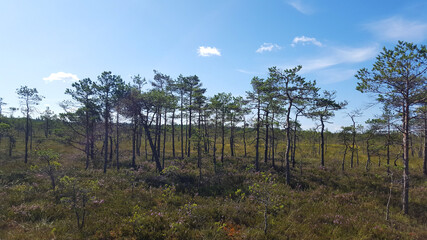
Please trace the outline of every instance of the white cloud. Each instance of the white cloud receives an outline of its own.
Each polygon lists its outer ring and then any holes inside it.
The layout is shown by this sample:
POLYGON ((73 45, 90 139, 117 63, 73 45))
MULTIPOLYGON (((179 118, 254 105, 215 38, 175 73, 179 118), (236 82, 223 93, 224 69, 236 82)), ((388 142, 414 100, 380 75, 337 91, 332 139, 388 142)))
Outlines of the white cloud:
POLYGON ((237 69, 235 70, 241 73, 252 75, 258 75, 259 73, 251 71, 249 71, 242 69, 237 69))
POLYGON ((215 56, 221 56, 221 54, 219 50, 215 47, 207 47, 201 46, 198 48, 198 52, 199 56, 206 57, 217 55, 215 56))
POLYGON ((357 72, 357 70, 353 69, 333 68, 329 69, 326 69, 316 72, 316 74, 323 84, 330 84, 344 81, 353 78, 354 76, 357 72))
POLYGON ((302 13, 307 15, 313 13, 313 10, 307 5, 302 3, 302 0, 290 0, 286 2, 298 11, 302 13))
POLYGON ((341 64, 357 63, 366 61, 367 60, 372 59, 377 55, 378 51, 378 47, 374 46, 369 47, 355 48, 331 48, 328 52, 328 56, 324 56, 310 59, 305 59, 298 62, 303 66, 302 72, 309 72, 326 68, 341 64))
POLYGON ((257 53, 261 53, 266 51, 270 52, 274 50, 279 50, 282 48, 279 45, 271 43, 263 43, 256 51, 257 53))
POLYGON ((309 44, 313 44, 320 47, 322 46, 322 43, 316 40, 316 38, 306 37, 307 36, 302 36, 300 37, 296 37, 294 38, 292 43, 291 46, 294 47, 297 45, 295 44, 301 43, 303 45, 309 44))
POLYGON ((47 82, 60 81, 66 82, 67 81, 78 81, 79 79, 75 74, 62 72, 58 72, 56 73, 51 73, 48 77, 44 77, 43 80, 47 82))
POLYGON ((378 38, 388 40, 396 40, 417 41, 421 41, 427 39, 427 23, 423 22, 415 21, 410 21, 397 16, 370 23, 365 25, 365 28, 372 32, 373 34, 377 35, 378 38))

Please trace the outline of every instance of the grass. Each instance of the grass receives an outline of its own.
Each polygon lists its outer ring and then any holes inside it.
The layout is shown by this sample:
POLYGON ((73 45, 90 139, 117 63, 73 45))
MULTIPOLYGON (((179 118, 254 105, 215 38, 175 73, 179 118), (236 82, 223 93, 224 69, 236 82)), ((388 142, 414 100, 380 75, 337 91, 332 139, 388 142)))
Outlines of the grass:
MULTIPOLYGON (((297 167, 292 170, 292 185, 286 186, 284 173, 261 163, 263 175, 252 170, 253 159, 241 157, 242 149, 238 149, 238 157, 226 157, 224 163, 217 166, 217 174, 213 173, 212 156, 205 156, 202 160, 202 178, 200 179, 195 158, 179 160, 166 159, 166 168, 163 175, 156 174, 154 163, 144 159, 143 154, 137 160, 139 168, 136 172, 130 169, 129 145, 123 146, 122 162, 123 166, 120 172, 111 167, 105 175, 101 169, 84 170, 84 157, 78 152, 68 147, 49 141, 42 146, 52 148, 61 155, 59 167, 55 175, 58 183, 56 190, 52 191, 48 175, 29 166, 42 164, 32 156, 28 165, 23 163, 22 150, 18 149, 12 159, 2 154, 0 160, 0 239, 427 239, 427 182, 419 167, 421 159, 411 159, 410 211, 408 215, 401 215, 400 184, 401 169, 391 167, 395 181, 393 185, 389 221, 384 220, 390 183, 385 165, 378 167, 374 163, 369 172, 364 169, 365 156, 360 154, 360 165, 341 171, 342 150, 339 145, 332 145, 328 147, 325 169, 319 167, 319 159, 299 149, 297 157, 297 167), (84 226, 80 228, 77 222, 76 211, 81 215, 86 210, 84 226), (267 230, 265 231, 265 209, 267 209, 267 230), (74 196, 76 206, 72 206, 74 196), (86 197, 86 204, 81 205, 86 197), (63 177, 68 175, 72 180, 63 177)), ((281 165, 280 158, 276 164, 281 165)))

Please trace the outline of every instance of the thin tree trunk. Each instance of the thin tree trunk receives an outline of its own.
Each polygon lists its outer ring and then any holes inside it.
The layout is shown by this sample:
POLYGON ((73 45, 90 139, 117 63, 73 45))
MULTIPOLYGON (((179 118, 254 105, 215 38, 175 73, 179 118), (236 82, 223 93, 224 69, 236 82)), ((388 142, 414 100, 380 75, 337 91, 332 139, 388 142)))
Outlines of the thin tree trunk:
POLYGON ((274 117, 275 113, 273 110, 272 117, 271 127, 272 139, 272 150, 271 148, 272 156, 272 164, 273 168, 277 167, 275 165, 275 139, 274 122, 274 117))
POLYGON ((365 167, 366 171, 369 171, 370 163, 370 147, 369 138, 366 142, 367 158, 366 166, 365 167))
POLYGON ((86 145, 85 143, 86 160, 85 169, 87 170, 89 166, 90 150, 89 127, 89 114, 87 109, 86 111, 85 117, 86 119, 85 125, 86 145))
MULTIPOLYGON (((269 144, 268 146, 269 142, 268 144, 269 136, 269 121, 268 116, 269 112, 267 109, 265 118, 266 122, 265 127, 266 127, 265 140, 265 144, 264 148, 265 146, 264 153, 264 163, 267 163, 268 161, 268 150, 269 144)), ((267 107, 268 109, 268 106, 267 107)))
POLYGON ((217 135, 217 130, 218 114, 216 109, 215 114, 215 122, 214 133, 214 137, 213 154, 213 158, 214 170, 215 175, 216 173, 216 153, 217 147, 216 149, 217 135))
POLYGON ((165 154, 166 142, 167 124, 167 111, 165 108, 164 117, 164 128, 163 145, 162 162, 162 168, 166 167, 165 166, 165 154))
POLYGON ((287 142, 285 158, 286 162, 286 184, 289 185, 290 183, 290 164, 289 157, 291 141, 290 132, 290 127, 291 129, 290 122, 290 117, 292 105, 292 101, 290 101, 289 104, 287 111, 286 120, 286 136, 287 142))
POLYGON ((409 186, 410 188, 409 181, 409 138, 409 119, 410 115, 409 110, 409 105, 407 100, 406 99, 403 108, 403 142, 403 168, 404 166, 403 175, 403 184, 402 205, 402 209, 404 214, 408 214, 409 204, 409 186))
POLYGON ((386 207, 386 221, 390 220, 389 219, 389 211, 390 205, 392 194, 393 182, 392 173, 388 174, 390 175, 390 183, 389 192, 388 199, 386 207))
POLYGON ((297 126, 298 112, 295 116, 294 128, 293 135, 292 141, 293 139, 291 158, 292 163, 292 167, 295 168, 295 158, 296 146, 297 130, 297 126))
MULTIPOLYGON (((106 173, 107 169, 108 159, 108 145, 109 127, 108 121, 109 117, 109 111, 108 102, 107 102, 104 116, 105 120, 104 127, 105 134, 104 132, 104 168, 103 172, 106 173)), ((108 100, 108 95, 107 98, 108 100)))
POLYGON ((133 120, 132 137, 132 166, 136 171, 136 160, 135 162, 136 156, 136 148, 137 130, 137 121, 138 121, 136 117, 134 117, 133 120))
POLYGON ((32 151, 33 147, 33 135, 34 131, 33 127, 33 123, 34 122, 30 121, 30 151, 32 151))
POLYGON ((387 163, 387 171, 389 174, 390 170, 390 150, 391 140, 390 127, 390 123, 388 118, 387 123, 387 143, 386 147, 387 163))
POLYGON ((425 112, 424 115, 424 158, 423 171, 424 175, 426 175, 427 177, 427 112, 425 112))
POLYGON ((342 162, 342 171, 346 170, 345 169, 345 160, 347 152, 348 146, 349 145, 345 144, 345 149, 342 162))
POLYGON ((199 106, 198 123, 198 127, 197 150, 197 164, 199 171, 199 186, 201 181, 202 176, 201 165, 201 135, 200 137, 201 131, 201 106, 199 106))
POLYGON ((94 160, 95 156, 95 139, 94 134, 95 130, 94 121, 93 123, 94 119, 91 123, 90 136, 91 134, 90 141, 90 150, 91 160, 94 160))
POLYGON ((157 137, 158 135, 157 142, 157 146, 156 144, 157 149, 157 153, 160 159, 161 151, 160 153, 161 141, 161 135, 162 131, 161 122, 161 109, 159 109, 158 112, 158 126, 157 137))
POLYGON ((174 107, 172 114, 172 121, 171 125, 172 129, 172 152, 174 160, 176 158, 175 147, 175 126, 174 122, 175 118, 175 110, 176 110, 174 107))
POLYGON ((142 128, 141 126, 139 117, 138 116, 135 118, 136 126, 137 124, 136 142, 135 140, 136 148, 136 154, 139 156, 141 156, 142 137, 142 128))
POLYGON ((320 117, 321 123, 321 166, 322 166, 326 165, 324 163, 324 154, 325 156, 324 149, 324 121, 322 116, 320 117))
POLYGON ((118 171, 120 169, 119 160, 119 114, 117 111, 116 124, 116 132, 117 136, 116 137, 116 165, 118 171))
POLYGON ((358 167, 359 165, 359 156, 358 151, 359 153, 359 148, 357 144, 356 145, 356 163, 358 167))
POLYGON ((230 148, 231 156, 234 157, 234 126, 233 124, 234 116, 232 113, 231 115, 230 132, 230 148))
POLYGON ((354 121, 352 117, 353 124, 352 131, 352 140, 351 155, 350 164, 350 168, 353 168, 354 155, 355 147, 356 131, 355 121, 354 121))
POLYGON ((259 167, 259 147, 260 129, 260 108, 261 104, 260 101, 261 101, 259 97, 258 98, 257 111, 257 115, 256 132, 256 143, 255 148, 256 152, 255 161, 255 168, 257 172, 260 170, 259 167))
POLYGON ((204 115, 204 127, 205 137, 204 139, 205 151, 208 155, 210 151, 209 137, 208 126, 208 122, 207 117, 208 116, 204 115))
POLYGON ((147 141, 147 137, 145 133, 144 136, 144 146, 145 156, 145 160, 148 160, 148 151, 147 144, 148 146, 147 141))
POLYGON ((224 161, 224 156, 225 140, 225 111, 223 108, 222 117, 222 141, 221 158, 221 163, 225 162, 224 161))
POLYGON ((188 144, 189 146, 188 141, 188 116, 186 116, 186 120, 185 135, 185 155, 189 154, 188 153, 188 144))
POLYGON ((15 140, 12 135, 9 135, 9 157, 12 157, 12 151, 15 145, 15 140))
POLYGON ((184 142, 183 125, 183 95, 181 92, 181 107, 180 111, 181 117, 180 121, 181 123, 181 127, 180 125, 181 131, 181 159, 185 158, 184 157, 184 142))
POLYGON ((190 92, 189 105, 189 122, 188 139, 188 144, 187 157, 190 157, 191 151, 191 146, 192 126, 192 106, 191 108, 192 102, 192 92, 190 92))
POLYGON ((154 158, 156 165, 156 169, 157 169, 159 173, 161 173, 163 169, 160 162, 159 157, 157 153, 156 149, 154 145, 151 137, 149 128, 148 124, 143 122, 143 126, 145 130, 145 133, 146 137, 148 140, 151 148, 152 154, 154 157, 154 158))
POLYGON ((243 132, 243 136, 244 152, 244 156, 246 159, 247 155, 247 151, 246 136, 246 122, 244 118, 243 132))
POLYGON ((24 162, 27 163, 28 161, 28 148, 29 132, 29 110, 30 110, 27 102, 26 116, 26 120, 25 137, 25 155, 24 162))
POLYGON ((110 142, 110 151, 109 160, 112 164, 113 162, 113 140, 112 136, 109 136, 110 142))

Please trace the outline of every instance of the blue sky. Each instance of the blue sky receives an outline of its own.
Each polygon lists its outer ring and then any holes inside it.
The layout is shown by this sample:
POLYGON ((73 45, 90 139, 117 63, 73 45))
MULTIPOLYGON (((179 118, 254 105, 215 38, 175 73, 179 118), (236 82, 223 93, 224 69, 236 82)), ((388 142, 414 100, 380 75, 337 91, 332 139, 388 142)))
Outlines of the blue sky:
MULTIPOLYGON (((377 108, 365 108, 374 99, 355 91, 356 81, 354 75, 359 68, 370 67, 383 46, 392 48, 400 39, 426 45, 427 35, 427 2, 419 0, 355 1, 276 0, 266 1, 221 0, 143 1, 78 1, 39 1, 5 0, 0 2, 0 95, 8 105, 2 107, 5 113, 10 106, 19 107, 19 102, 15 90, 22 85, 36 87, 45 98, 38 107, 42 111, 47 105, 56 112, 60 111, 58 103, 67 98, 63 92, 75 80, 89 77, 94 80, 103 71, 107 70, 119 75, 126 81, 130 81, 130 76, 138 74, 152 80, 154 69, 174 77, 180 75, 198 75, 211 96, 218 92, 230 92, 236 95, 245 95, 245 91, 250 90, 250 82, 253 76, 267 77, 268 67, 290 68, 299 64, 303 66, 301 74, 309 80, 316 80, 320 88, 327 90, 337 90, 337 100, 347 100, 350 104, 333 119, 329 129, 335 130, 344 125, 349 125, 350 121, 344 114, 358 108, 362 109, 365 115, 358 120, 362 122, 377 113, 377 108)), ((304 129, 312 127, 316 124, 309 120, 303 120, 304 129)))

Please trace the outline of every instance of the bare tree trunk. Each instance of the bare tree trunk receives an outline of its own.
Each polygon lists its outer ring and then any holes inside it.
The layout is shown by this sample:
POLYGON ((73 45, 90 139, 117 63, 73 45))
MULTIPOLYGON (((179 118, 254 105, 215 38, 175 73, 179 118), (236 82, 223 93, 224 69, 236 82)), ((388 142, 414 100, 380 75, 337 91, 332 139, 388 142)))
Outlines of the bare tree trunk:
POLYGON ((342 171, 346 170, 345 169, 345 160, 347 152, 348 146, 349 145, 345 144, 345 149, 342 162, 342 171))
POLYGON ((197 164, 199 171, 199 183, 198 183, 200 186, 202 176, 201 163, 202 165, 201 160, 202 156, 201 155, 201 120, 201 107, 199 107, 198 120, 198 135, 199 133, 197 140, 197 157, 197 164))
POLYGON ((184 157, 184 142, 183 125, 183 94, 181 94, 181 107, 180 111, 181 117, 180 122, 181 120, 181 127, 180 125, 181 131, 181 159, 185 158, 184 157))
POLYGON ((214 171, 215 175, 216 173, 216 154, 217 146, 216 148, 217 136, 217 125, 218 119, 217 121, 218 117, 217 111, 216 109, 215 116, 215 120, 214 135, 213 152, 213 157, 214 171))
POLYGON ((142 138, 142 130, 139 118, 137 117, 136 116, 135 120, 137 128, 136 138, 135 140, 136 150, 136 154, 139 156, 141 156, 141 152, 142 138))
POLYGON ((390 178, 390 183, 389 192, 388 199, 386 207, 386 221, 390 220, 389 219, 389 211, 390 205, 392 194, 393 182, 392 173, 389 174, 390 178))
POLYGON ((188 144, 189 146, 188 141, 188 118, 186 115, 186 120, 185 135, 185 155, 189 154, 188 153, 188 144))
POLYGON ((116 140, 116 165, 118 171, 120 169, 119 160, 119 114, 117 111, 116 122, 116 135, 117 133, 116 140))
MULTIPOLYGON (((109 119, 110 115, 109 110, 109 105, 108 100, 105 105, 104 122, 105 120, 104 127, 104 168, 103 172, 106 173, 107 169, 108 159, 108 145, 109 127, 109 119)), ((108 99, 109 96, 107 95, 106 99, 108 99)))
POLYGON ((147 144, 148 146, 147 141, 147 137, 145 133, 144 136, 144 146, 145 156, 145 160, 148 160, 148 151, 147 144))
POLYGON ((32 151, 33 147, 33 136, 34 134, 33 123, 34 122, 30 121, 30 151, 32 151))
POLYGON ((157 150, 157 154, 159 157, 160 159, 161 151, 160 153, 161 141, 161 135, 162 131, 161 124, 161 109, 159 109, 158 112, 158 126, 157 137, 158 135, 157 142, 157 146, 156 144, 157 150))
POLYGON ((370 159, 371 161, 370 156, 370 146, 369 139, 367 139, 366 144, 367 156, 367 160, 365 168, 367 172, 368 170, 369 172, 370 162, 371 162, 370 159))
POLYGON ((391 140, 390 127, 390 123, 388 119, 387 121, 387 143, 386 147, 387 163, 387 171, 389 174, 390 170, 390 150, 391 140))
POLYGON ((272 139, 272 150, 271 148, 272 156, 272 164, 273 168, 277 167, 275 165, 275 139, 274 122, 274 116, 275 114, 273 110, 272 117, 271 127, 272 139))
POLYGON ((230 148, 231 156, 234 157, 234 127, 233 122, 234 116, 232 113, 231 117, 230 132, 230 148))
POLYGON ((354 119, 352 118, 353 123, 352 132, 352 140, 351 155, 350 164, 350 168, 353 168, 353 164, 354 156, 355 146, 356 132, 356 128, 354 119))
POLYGON ((24 162, 27 163, 28 161, 28 148, 29 132, 29 110, 30 110, 28 105, 27 103, 26 116, 26 120, 25 137, 25 155, 24 162))
POLYGON ((287 142, 285 160, 286 158, 286 184, 289 185, 290 183, 290 164, 289 157, 291 141, 290 132, 290 127, 291 129, 290 122, 290 118, 292 103, 292 101, 290 101, 289 104, 287 111, 286 120, 286 134, 287 142))
POLYGON ((356 145, 356 158, 357 166, 359 166, 359 156, 358 151, 359 153, 359 148, 357 144, 356 145))
POLYGON ((323 117, 320 118, 321 122, 321 166, 324 166, 325 165, 324 160, 324 154, 325 156, 324 149, 324 122, 323 117))
POLYGON ((189 122, 188 139, 188 144, 187 157, 190 157, 191 151, 191 146, 192 126, 192 106, 191 108, 192 102, 192 91, 190 92, 189 105, 189 122))
POLYGON ((409 109, 409 105, 407 101, 405 101, 403 108, 403 161, 403 165, 404 169, 403 172, 403 184, 402 205, 402 209, 404 214, 408 214, 409 205, 409 150, 409 120, 410 116, 409 109))
POLYGON ((110 151, 109 160, 112 164, 113 162, 113 140, 112 136, 109 136, 110 142, 110 151))
POLYGON ((225 162, 224 161, 224 156, 225 140, 225 110, 223 110, 222 115, 222 141, 221 158, 221 163, 225 162))
POLYGON ((243 132, 243 136, 244 150, 244 156, 246 159, 247 155, 247 151, 246 136, 246 122, 244 118, 243 132))
POLYGON ((154 157, 154 158, 156 165, 156 169, 157 169, 159 173, 161 173, 163 169, 160 162, 159 157, 157 153, 157 151, 153 143, 150 133, 149 127, 147 123, 148 122, 143 122, 143 126, 145 130, 145 133, 146 137, 148 140, 151 148, 152 154, 154 157))
POLYGON ((292 167, 295 168, 295 158, 296 146, 297 130, 297 126, 298 112, 295 116, 294 129, 293 133, 293 137, 292 140, 293 138, 292 150, 291 157, 292 163, 292 167))
POLYGON ((426 175, 427 177, 427 112, 425 112, 424 115, 424 158, 423 171, 424 175, 426 175))
POLYGON ((205 137, 204 139, 205 151, 208 155, 210 151, 209 137, 208 126, 208 122, 207 117, 208 116, 204 115, 204 129, 205 135, 204 135, 205 137))
POLYGON ((165 109, 164 116, 164 129, 163 133, 164 131, 163 140, 163 145, 162 162, 162 168, 166 167, 165 166, 165 152, 166 142, 167 124, 167 109, 165 109))
POLYGON ((94 160, 95 156, 95 139, 94 134, 95 130, 95 126, 93 125, 95 125, 92 121, 91 125, 90 136, 91 134, 90 141, 90 152, 91 160, 94 160))
POLYGON ((86 159, 85 169, 87 170, 89 166, 90 151, 90 147, 89 124, 90 126, 89 119, 89 115, 88 110, 86 110, 85 119, 85 129, 86 141, 85 145, 86 159))
POLYGON ((174 160, 176 158, 175 147, 175 126, 174 122, 175 118, 175 110, 176 110, 174 107, 172 114, 172 121, 171 125, 172 129, 172 152, 174 160))
POLYGON ((257 172, 260 170, 259 167, 259 147, 260 129, 260 107, 261 105, 260 100, 258 97, 257 111, 257 115, 256 132, 256 143, 255 148, 256 152, 255 161, 255 168, 257 172))
POLYGON ((137 121, 138 121, 134 116, 133 120, 132 137, 132 166, 135 170, 136 168, 136 161, 135 163, 136 155, 136 147, 137 129, 137 121))
POLYGON ((266 110, 266 114, 265 118, 266 122, 265 127, 266 127, 265 140, 265 144, 264 148, 265 146, 264 153, 264 163, 267 163, 268 161, 268 150, 269 142, 268 144, 269 136, 269 121, 268 116, 269 112, 267 111, 266 110))

